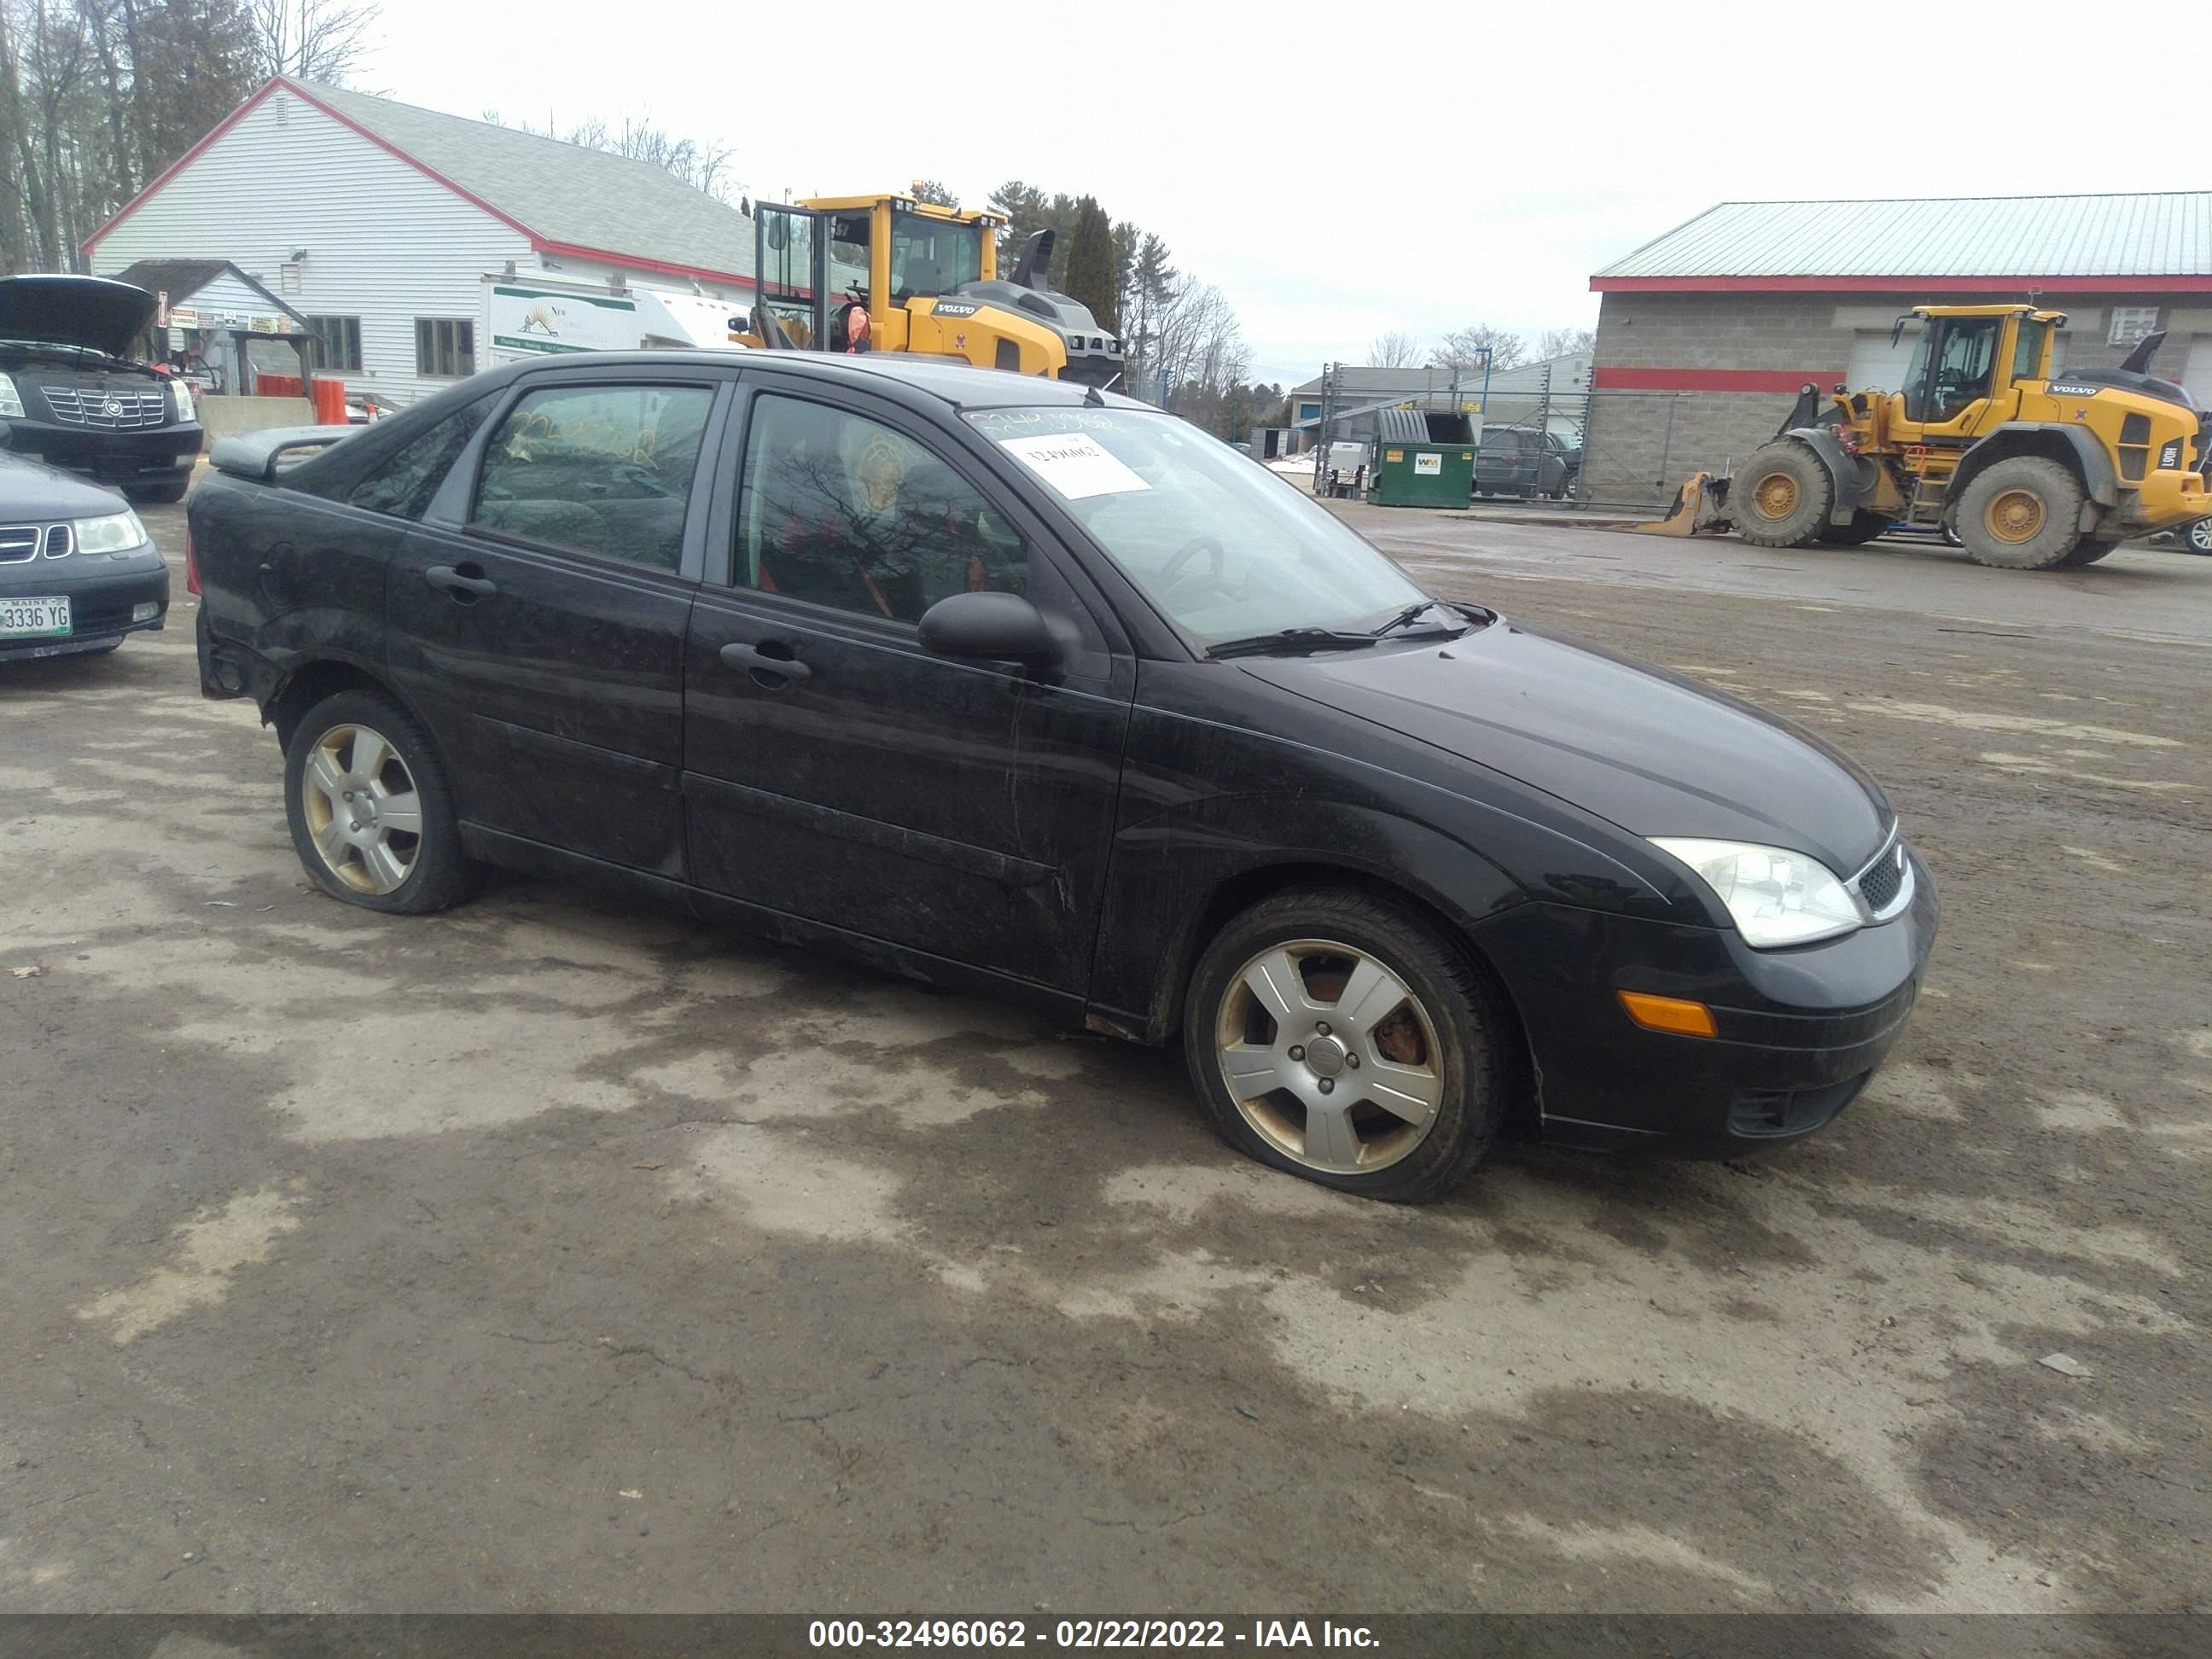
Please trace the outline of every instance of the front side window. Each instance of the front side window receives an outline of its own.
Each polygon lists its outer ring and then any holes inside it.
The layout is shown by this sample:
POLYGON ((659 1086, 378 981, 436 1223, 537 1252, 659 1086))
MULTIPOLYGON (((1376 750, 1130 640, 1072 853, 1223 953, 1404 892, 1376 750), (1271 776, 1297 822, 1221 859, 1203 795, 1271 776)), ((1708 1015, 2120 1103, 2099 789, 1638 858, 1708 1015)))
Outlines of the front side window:
POLYGON ((889 427, 856 414, 793 398, 764 394, 755 400, 750 419, 735 579, 740 586, 902 623, 915 623, 938 599, 967 591, 1024 591, 1027 560, 1020 535, 982 495, 922 445, 889 427))
POLYGON ((1051 409, 972 410, 966 418, 1038 480, 1165 615, 1203 647, 1292 628, 1371 629, 1425 596, 1385 556, 1297 489, 1176 416, 1126 409, 1051 409))
POLYGON ((362 369, 360 319, 356 317, 334 316, 311 316, 307 319, 309 366, 313 373, 360 373, 362 369))
POLYGON ((485 447, 471 522, 526 539, 673 573, 680 564, 684 520, 713 392, 706 387, 639 385, 592 386, 537 390, 522 397, 508 412, 485 447))
POLYGON ((981 225, 959 224, 902 210, 892 214, 891 282, 895 301, 915 295, 934 296, 950 293, 963 283, 981 278, 981 225))
POLYGON ((1940 422, 1954 419, 1973 403, 1990 395, 2001 318, 1954 319, 1942 325, 1936 362, 1934 419, 1940 422))
POLYGON ((344 497, 349 504, 365 510, 419 521, 446 475, 489 413, 495 399, 485 396, 438 422, 357 480, 344 497))
POLYGON ((418 319, 416 323, 418 375, 427 378, 465 378, 475 373, 472 322, 464 319, 418 319))

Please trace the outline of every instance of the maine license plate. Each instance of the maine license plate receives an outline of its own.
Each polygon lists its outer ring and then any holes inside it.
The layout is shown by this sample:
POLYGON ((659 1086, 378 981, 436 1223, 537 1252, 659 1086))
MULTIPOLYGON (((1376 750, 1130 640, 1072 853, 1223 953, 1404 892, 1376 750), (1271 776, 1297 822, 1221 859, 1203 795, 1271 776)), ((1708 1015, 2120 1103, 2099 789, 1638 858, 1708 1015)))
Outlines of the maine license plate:
POLYGON ((69 636, 72 631, 70 601, 67 596, 36 598, 0 598, 0 638, 44 638, 69 636))

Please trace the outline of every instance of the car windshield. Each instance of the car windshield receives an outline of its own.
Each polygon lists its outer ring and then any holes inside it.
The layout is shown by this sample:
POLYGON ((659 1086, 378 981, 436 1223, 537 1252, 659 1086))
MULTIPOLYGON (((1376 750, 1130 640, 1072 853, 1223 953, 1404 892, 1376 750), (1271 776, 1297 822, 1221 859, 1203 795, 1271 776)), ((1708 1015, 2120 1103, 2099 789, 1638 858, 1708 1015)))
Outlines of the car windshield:
POLYGON ((967 418, 1038 477, 1164 614, 1202 647, 1295 629, 1371 630, 1426 597, 1394 563, 1291 484, 1176 416, 1137 410, 1087 408, 976 410, 967 418))

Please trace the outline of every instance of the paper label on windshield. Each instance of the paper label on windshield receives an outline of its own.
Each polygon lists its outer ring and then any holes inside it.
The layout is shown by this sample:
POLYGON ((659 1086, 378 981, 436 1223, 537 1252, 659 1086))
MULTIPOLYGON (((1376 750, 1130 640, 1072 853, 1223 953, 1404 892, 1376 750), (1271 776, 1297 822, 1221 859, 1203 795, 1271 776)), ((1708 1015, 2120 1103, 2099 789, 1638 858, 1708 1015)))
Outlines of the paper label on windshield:
POLYGON ((1147 482, 1085 434, 1035 434, 1000 440, 1002 446, 1067 500, 1077 500, 1100 495, 1149 490, 1147 482))

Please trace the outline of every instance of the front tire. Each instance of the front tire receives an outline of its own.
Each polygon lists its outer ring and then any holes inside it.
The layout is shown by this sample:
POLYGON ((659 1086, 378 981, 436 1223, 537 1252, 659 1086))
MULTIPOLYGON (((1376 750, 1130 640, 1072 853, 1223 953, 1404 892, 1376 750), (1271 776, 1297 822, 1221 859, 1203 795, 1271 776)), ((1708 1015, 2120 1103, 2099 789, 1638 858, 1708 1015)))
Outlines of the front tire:
POLYGON ((2057 568, 2078 568, 2095 563, 2117 550, 2121 543, 2112 540, 2098 540, 2084 538, 2076 544, 2073 550, 2061 559, 2057 568))
POLYGON ((1890 530, 1893 520, 1888 514, 1861 510, 1855 513, 1848 526, 1826 526, 1819 533, 1817 539, 1823 544, 1841 545, 1860 545, 1872 541, 1890 530))
POLYGON ((1755 545, 1779 548, 1799 547, 1814 541, 1826 526, 1833 499, 1833 482, 1822 462, 1805 443, 1784 439, 1757 450, 1729 484, 1729 498, 1739 536, 1755 545))
POLYGON ((2191 552, 2202 555, 2212 555, 2212 517, 2204 517, 2193 521, 2188 525, 2179 540, 2191 552))
POLYGON ((2039 456, 2017 455, 1993 462, 1966 486, 1956 516, 1963 546, 1972 561, 1996 568, 2036 570, 2058 568, 2081 540, 2079 525, 2084 494, 2080 483, 2061 463, 2039 456))
POLYGON ((286 750, 285 781, 288 818, 296 852, 311 878, 330 896, 365 908, 389 914, 426 914, 445 909, 472 895, 481 881, 481 868, 463 851, 452 793, 440 758, 424 730, 393 701, 369 691, 344 691, 321 701, 301 718, 286 750))
POLYGON ((1207 946, 1194 971, 1184 1012, 1185 1057, 1210 1123, 1231 1145, 1262 1163, 1346 1193, 1403 1203, 1445 1196, 1483 1157, 1505 1115, 1512 1016, 1481 969, 1427 921, 1400 904, 1347 889, 1296 889, 1262 902, 1229 922, 1207 946))

